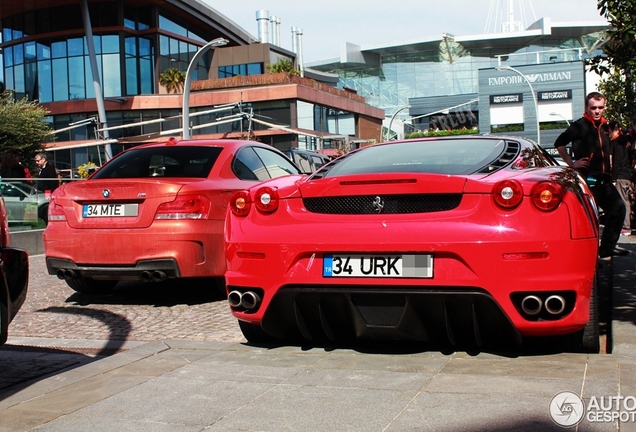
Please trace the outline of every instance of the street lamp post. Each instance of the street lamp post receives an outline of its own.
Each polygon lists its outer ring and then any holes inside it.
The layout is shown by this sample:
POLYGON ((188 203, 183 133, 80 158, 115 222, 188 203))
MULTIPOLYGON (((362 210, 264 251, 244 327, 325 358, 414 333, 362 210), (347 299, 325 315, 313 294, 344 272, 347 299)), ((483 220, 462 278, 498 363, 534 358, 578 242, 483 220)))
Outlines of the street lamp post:
POLYGON ((390 120, 386 136, 386 141, 389 141, 391 136, 391 130, 392 124, 397 114, 402 111, 406 109, 410 109, 412 105, 408 105, 402 107, 395 111, 390 120))
POLYGON ((197 52, 191 60, 188 67, 184 83, 182 110, 182 115, 183 129, 182 136, 184 140, 191 138, 190 134, 189 113, 190 85, 193 71, 201 57, 211 48, 226 45, 229 41, 223 38, 218 38, 209 42, 198 50, 197 52))
POLYGON ((561 118, 566 122, 569 127, 570 125, 570 121, 565 117, 559 113, 555 112, 550 112, 549 115, 552 116, 556 116, 561 118))
POLYGON ((510 66, 504 65, 506 66, 498 66, 494 69, 501 71, 508 70, 514 72, 519 75, 523 78, 530 88, 533 99, 535 110, 536 117, 537 137, 537 144, 540 144, 540 130, 539 115, 537 97, 535 92, 530 81, 527 76, 518 70, 510 66))

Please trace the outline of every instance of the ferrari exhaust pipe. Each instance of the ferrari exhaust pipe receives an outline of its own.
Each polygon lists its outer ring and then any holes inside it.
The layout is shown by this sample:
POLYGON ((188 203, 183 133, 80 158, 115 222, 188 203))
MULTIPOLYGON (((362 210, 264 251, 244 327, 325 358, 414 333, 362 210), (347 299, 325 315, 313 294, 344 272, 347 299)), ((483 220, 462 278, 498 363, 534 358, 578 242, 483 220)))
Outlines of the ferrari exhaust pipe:
POLYGON ((542 300, 538 297, 533 295, 529 295, 524 297, 521 303, 521 308, 524 313, 530 316, 534 316, 540 313, 543 304, 542 300))
POLYGON ((565 301, 563 297, 558 295, 551 295, 546 299, 545 304, 545 308, 547 312, 553 315, 557 315, 562 313, 565 309, 565 301))
POLYGON ((242 297, 242 293, 238 291, 231 291, 228 295, 228 302, 230 306, 236 308, 241 306, 242 297))
POLYGON ((58 269, 56 272, 56 276, 60 279, 65 279, 65 270, 63 269, 58 269))
POLYGON ((152 275, 150 271, 142 271, 140 275, 142 281, 146 282, 150 282, 152 279, 152 275))
POLYGON ((248 292, 243 293, 241 299, 241 306, 246 310, 251 310, 255 308, 260 304, 261 300, 260 296, 255 293, 251 291, 246 291, 248 292))

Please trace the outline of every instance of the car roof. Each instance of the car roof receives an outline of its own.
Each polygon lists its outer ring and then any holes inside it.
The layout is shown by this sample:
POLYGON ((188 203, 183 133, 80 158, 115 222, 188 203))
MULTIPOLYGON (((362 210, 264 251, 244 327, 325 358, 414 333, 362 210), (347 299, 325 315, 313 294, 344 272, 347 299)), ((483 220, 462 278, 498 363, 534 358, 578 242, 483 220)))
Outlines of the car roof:
POLYGON ((206 146, 229 147, 249 145, 271 148, 275 148, 266 144, 254 141, 234 139, 204 139, 182 140, 172 137, 164 142, 148 143, 129 148, 128 150, 153 147, 161 147, 170 145, 185 146, 185 145, 192 146, 206 146))

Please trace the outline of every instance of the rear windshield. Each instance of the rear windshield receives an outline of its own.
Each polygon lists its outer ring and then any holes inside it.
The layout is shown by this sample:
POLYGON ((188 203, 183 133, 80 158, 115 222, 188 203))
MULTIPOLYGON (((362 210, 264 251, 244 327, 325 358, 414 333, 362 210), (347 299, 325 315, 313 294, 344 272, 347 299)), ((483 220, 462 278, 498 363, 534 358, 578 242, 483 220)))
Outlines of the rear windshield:
POLYGON ((206 178, 223 148, 219 147, 187 146, 165 146, 130 150, 121 154, 97 171, 93 177, 94 179, 115 178, 129 178, 162 177, 170 178, 185 177, 206 178))
POLYGON ((403 172, 449 174, 459 175, 470 174, 475 172, 494 161, 502 154, 506 147, 505 141, 498 139, 472 139, 466 140, 459 139, 455 140, 420 141, 370 146, 343 156, 330 165, 315 174, 314 178, 356 174, 403 172))

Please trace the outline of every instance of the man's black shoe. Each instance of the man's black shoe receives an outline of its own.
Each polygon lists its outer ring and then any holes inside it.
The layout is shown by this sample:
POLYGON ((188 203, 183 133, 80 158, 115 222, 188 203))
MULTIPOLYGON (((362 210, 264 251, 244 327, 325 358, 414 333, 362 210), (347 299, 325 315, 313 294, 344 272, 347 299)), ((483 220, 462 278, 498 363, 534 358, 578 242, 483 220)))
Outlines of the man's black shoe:
POLYGON ((624 248, 617 246, 614 247, 613 254, 615 256, 624 256, 629 254, 630 252, 630 251, 624 248))

